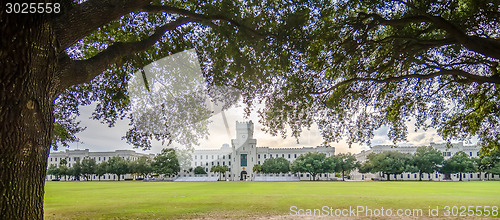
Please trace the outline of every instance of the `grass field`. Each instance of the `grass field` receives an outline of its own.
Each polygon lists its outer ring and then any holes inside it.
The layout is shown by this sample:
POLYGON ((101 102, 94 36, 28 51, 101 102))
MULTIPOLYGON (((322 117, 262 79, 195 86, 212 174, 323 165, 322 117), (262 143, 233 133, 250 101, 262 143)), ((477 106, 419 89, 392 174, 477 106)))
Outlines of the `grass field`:
POLYGON ((47 219, 138 219, 193 218, 235 218, 285 216, 290 214, 290 207, 295 206, 302 209, 320 209, 324 206, 329 206, 335 208, 346 208, 360 206, 371 208, 411 209, 420 208, 424 210, 423 216, 427 216, 429 207, 440 206, 439 215, 442 216, 444 206, 500 206, 500 182, 191 182, 47 182, 45 198, 45 215, 47 219))

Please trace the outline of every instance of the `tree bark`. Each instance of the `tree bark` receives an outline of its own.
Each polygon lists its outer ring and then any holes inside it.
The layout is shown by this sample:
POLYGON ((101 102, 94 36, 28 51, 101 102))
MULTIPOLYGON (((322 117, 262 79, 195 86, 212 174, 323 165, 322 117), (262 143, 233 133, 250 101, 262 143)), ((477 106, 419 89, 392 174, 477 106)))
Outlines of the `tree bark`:
POLYGON ((0 12, 0 32, 2 36, 0 43, 0 187, 1 194, 0 201, 0 213, 2 219, 43 219, 44 180, 46 175, 47 159, 51 142, 54 119, 53 108, 56 91, 55 67, 57 63, 56 56, 55 39, 52 28, 48 21, 48 14, 26 14, 6 13, 3 8, 0 12))

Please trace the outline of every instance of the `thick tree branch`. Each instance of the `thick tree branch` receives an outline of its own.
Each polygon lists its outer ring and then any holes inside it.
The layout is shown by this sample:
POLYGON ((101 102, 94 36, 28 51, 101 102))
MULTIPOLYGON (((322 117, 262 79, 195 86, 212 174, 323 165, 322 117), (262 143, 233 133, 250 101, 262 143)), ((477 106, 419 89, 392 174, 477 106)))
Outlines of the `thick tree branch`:
POLYGON ((234 26, 244 30, 258 37, 270 36, 273 34, 264 34, 259 32, 254 29, 244 25, 237 21, 226 16, 221 14, 213 15, 207 15, 195 13, 187 10, 173 7, 169 6, 153 5, 148 5, 144 7, 143 6, 142 10, 152 13, 164 12, 165 13, 173 13, 186 16, 191 18, 195 21, 200 22, 204 22, 218 20, 227 22, 234 26))
POLYGON ((119 18, 124 15, 137 10, 149 4, 150 0, 110 0, 106 1, 100 0, 89 0, 77 5, 67 11, 64 12, 61 16, 55 17, 52 23, 55 30, 57 39, 59 43, 59 51, 62 52, 67 48, 94 31, 99 27, 101 27, 110 22, 119 18))
POLYGON ((377 78, 372 78, 356 77, 340 82, 329 88, 325 90, 316 92, 311 92, 311 94, 323 94, 335 90, 341 86, 350 84, 356 82, 366 82, 371 81, 377 83, 383 83, 396 82, 411 78, 424 79, 429 79, 437 76, 444 75, 448 75, 458 77, 464 77, 466 80, 458 80, 459 82, 464 83, 469 83, 476 82, 481 84, 484 83, 489 83, 500 84, 500 78, 498 75, 490 76, 480 76, 468 73, 462 70, 454 69, 447 70, 442 68, 441 70, 428 74, 412 74, 392 77, 382 78, 383 79, 377 78))
POLYGON ((62 58, 59 63, 62 68, 57 72, 59 72, 61 88, 65 89, 71 86, 83 83, 88 83, 112 64, 122 57, 126 55, 132 54, 146 50, 159 41, 166 31, 172 30, 183 24, 191 21, 191 18, 180 18, 175 21, 169 23, 156 29, 154 34, 143 40, 135 42, 124 42, 126 43, 118 42, 113 44, 95 56, 86 60, 71 60, 67 55, 62 58))
POLYGON ((386 19, 379 15, 374 13, 369 14, 361 12, 358 16, 358 19, 365 20, 369 18, 373 18, 380 25, 385 25, 397 27, 398 26, 404 26, 413 23, 420 23, 424 22, 433 24, 438 28, 445 31, 448 35, 447 41, 453 40, 453 42, 458 43, 462 45, 466 48, 470 50, 484 55, 490 57, 500 60, 500 40, 475 36, 469 36, 462 30, 454 24, 443 18, 443 17, 426 14, 420 15, 397 19, 386 19))

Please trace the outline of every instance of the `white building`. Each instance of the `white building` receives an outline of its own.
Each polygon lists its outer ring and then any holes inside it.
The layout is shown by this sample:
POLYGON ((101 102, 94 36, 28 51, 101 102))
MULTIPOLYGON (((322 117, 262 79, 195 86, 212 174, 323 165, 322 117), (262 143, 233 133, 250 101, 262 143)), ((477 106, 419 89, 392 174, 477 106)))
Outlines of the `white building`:
MULTIPOLYGON (((66 167, 70 168, 77 161, 81 160, 85 158, 91 158, 95 160, 97 164, 101 163, 108 160, 114 156, 121 157, 125 160, 134 161, 140 157, 145 156, 154 157, 154 154, 144 154, 138 153, 132 150, 117 150, 113 152, 91 152, 87 149, 83 150, 69 150, 57 152, 50 152, 47 163, 47 167, 54 165, 58 167, 60 166, 60 161, 65 159, 67 163, 66 167)), ((119 178, 114 174, 106 174, 100 178, 102 180, 116 180, 119 178)), ((56 179, 56 177, 52 175, 47 175, 45 179, 50 180, 56 179)), ((119 179, 132 178, 129 174, 123 176, 119 179)), ((92 175, 91 178, 93 180, 97 180, 99 179, 97 175, 92 175)))
MULTIPOLYGON (((430 146, 441 152, 445 160, 449 158, 458 152, 462 151, 471 157, 476 158, 480 156, 480 147, 473 145, 465 145, 461 142, 448 146, 446 143, 438 144, 430 142, 430 146)), ((403 153, 414 154, 419 146, 405 146, 383 145, 372 146, 372 149, 355 154, 356 159, 360 162, 365 162, 368 155, 372 153, 380 153, 388 151, 397 151, 403 153)), ((385 177, 380 174, 363 174, 356 171, 351 172, 351 178, 358 180, 365 180, 373 178, 378 179, 385 179, 385 177)), ((419 180, 418 173, 402 173, 404 174, 392 175, 390 176, 391 180, 419 180)), ((486 174, 474 173, 463 173, 462 179, 463 181, 484 179, 488 178, 486 174)), ((444 174, 436 172, 431 174, 423 174, 422 180, 431 180, 440 181, 444 179, 444 174)), ((459 173, 450 175, 452 180, 459 180, 460 178, 459 173)), ((500 175, 490 175, 489 179, 500 179, 500 175)))
MULTIPOLYGON (((229 169, 228 175, 223 177, 232 181, 245 180, 252 180, 257 176, 253 171, 253 166, 257 164, 263 164, 266 159, 282 157, 286 159, 291 163, 298 157, 303 154, 310 152, 316 152, 325 153, 327 157, 335 154, 335 147, 324 146, 295 148, 281 148, 257 147, 257 140, 253 138, 254 125, 251 121, 247 122, 236 122, 236 138, 231 140, 231 146, 224 144, 220 149, 210 150, 195 150, 192 156, 192 167, 202 166, 208 174, 212 166, 219 165, 227 165, 229 169)), ((309 179, 309 174, 295 174, 290 173, 286 174, 279 174, 283 176, 297 177, 301 179, 309 179)), ((325 179, 328 175, 323 175, 319 178, 325 179)), ((184 176, 189 176, 189 174, 180 174, 184 176)))

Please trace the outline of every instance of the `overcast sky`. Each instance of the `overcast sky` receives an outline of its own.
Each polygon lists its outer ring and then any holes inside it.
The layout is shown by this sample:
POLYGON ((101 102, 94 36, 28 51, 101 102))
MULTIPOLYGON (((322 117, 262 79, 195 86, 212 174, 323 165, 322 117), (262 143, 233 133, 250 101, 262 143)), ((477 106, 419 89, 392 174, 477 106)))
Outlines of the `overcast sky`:
MULTIPOLYGON (((278 147, 292 147, 315 146, 321 145, 322 139, 317 127, 313 126, 309 131, 304 131, 301 136, 298 145, 295 138, 290 137, 283 139, 279 136, 273 136, 268 134, 261 130, 262 126, 258 123, 258 119, 254 113, 248 119, 244 118, 244 114, 243 107, 234 107, 225 112, 229 125, 231 138, 226 131, 221 114, 217 114, 210 118, 211 122, 209 128, 210 136, 206 139, 200 140, 200 145, 195 147, 195 149, 215 149, 220 148, 223 143, 231 144, 231 139, 235 137, 235 121, 252 121, 254 124, 254 138, 257 139, 257 146, 278 147)), ((121 138, 129 128, 128 121, 121 121, 117 122, 115 127, 111 128, 95 120, 89 119, 93 110, 94 106, 86 106, 81 108, 81 114, 80 119, 82 123, 87 129, 76 136, 84 143, 75 144, 71 144, 69 149, 88 149, 91 151, 112 151, 122 149, 134 149, 133 146, 129 145, 121 138)), ((438 136, 436 130, 420 131, 414 132, 413 126, 409 123, 409 129, 408 142, 400 144, 425 145, 434 142, 443 142, 442 138, 438 136)), ((354 153, 369 149, 367 145, 353 145, 351 149, 344 141, 339 143, 331 143, 331 146, 335 147, 337 153, 349 152, 354 153)), ((387 135, 388 128, 381 128, 376 131, 371 146, 383 144, 392 144, 387 135)), ((161 145, 161 143, 154 142, 151 150, 143 151, 140 149, 135 149, 137 152, 154 153, 158 153, 163 148, 172 146, 161 145)), ((62 147, 58 150, 65 150, 69 148, 62 147)), ((172 144, 175 146, 181 146, 177 144, 172 144)))
MULTIPOLYGON (((129 84, 129 91, 132 100, 137 100, 140 104, 133 107, 155 106, 156 101, 167 103, 174 103, 178 99, 186 98, 184 94, 199 94, 201 87, 195 85, 203 85, 205 82, 194 50, 188 50, 161 59, 144 67, 144 72, 138 71, 129 84), (144 89, 150 83, 151 91, 144 89), (144 83, 142 78, 147 78, 148 82, 144 83), (151 98, 153 102, 148 103, 151 98), (160 98, 155 99, 155 95, 160 98)), ((230 136, 228 135, 220 113, 216 114, 210 118, 209 137, 200 141, 200 145, 194 149, 218 149, 224 144, 230 144, 235 135, 235 121, 247 121, 252 120, 254 124, 254 137, 257 141, 257 146, 263 146, 275 148, 288 147, 318 146, 322 144, 322 138, 316 126, 303 132, 297 144, 297 139, 290 137, 284 139, 280 136, 273 136, 261 131, 262 126, 258 122, 257 114, 253 112, 249 118, 244 118, 244 107, 233 107, 225 112, 229 126, 230 136)), ((127 144, 122 138, 129 128, 129 120, 118 121, 113 128, 94 120, 89 119, 95 105, 81 107, 81 125, 88 128, 77 135, 82 143, 72 143, 69 149, 88 149, 92 151, 112 151, 120 149, 133 149, 133 146, 127 144)), ((427 145, 431 142, 443 142, 442 138, 438 136, 436 130, 432 129, 414 132, 413 123, 408 123, 408 142, 398 144, 427 145)), ((349 152, 354 153, 369 149, 368 146, 354 144, 351 148, 343 141, 339 143, 331 143, 330 145, 336 148, 337 153, 349 152)), ((387 135, 388 129, 384 127, 377 130, 371 145, 392 144, 387 135)), ((153 148, 144 152, 149 153, 158 153, 163 148, 170 147, 157 142, 153 142, 153 148)), ((174 147, 182 147, 174 143, 174 147)), ((58 150, 67 150, 62 147, 58 150)), ((143 149, 136 149, 137 152, 143 149)))

